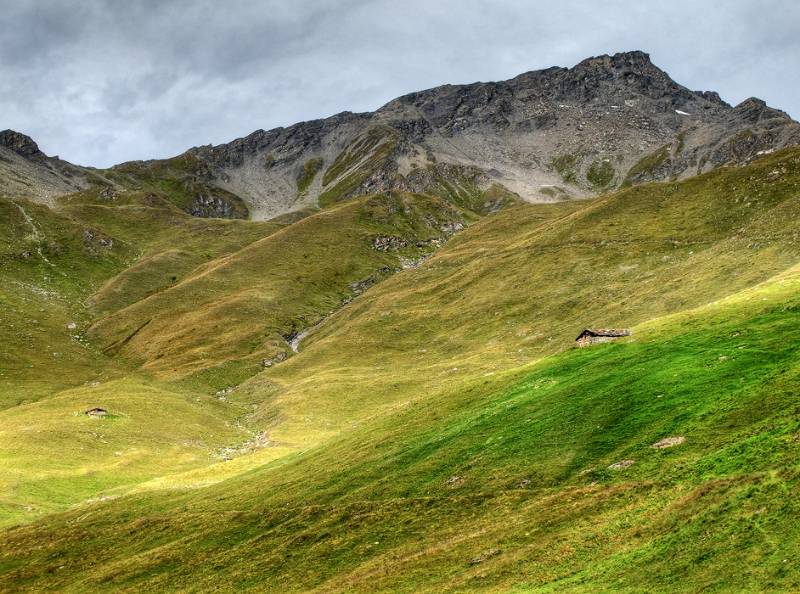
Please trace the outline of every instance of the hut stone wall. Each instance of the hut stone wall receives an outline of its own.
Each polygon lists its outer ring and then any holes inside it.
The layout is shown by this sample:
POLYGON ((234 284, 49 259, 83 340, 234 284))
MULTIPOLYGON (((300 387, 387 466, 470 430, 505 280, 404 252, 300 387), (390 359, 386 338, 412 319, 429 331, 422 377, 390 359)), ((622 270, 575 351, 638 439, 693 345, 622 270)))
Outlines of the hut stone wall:
POLYGON ((630 331, 626 329, 622 330, 602 330, 598 331, 590 330, 585 330, 576 340, 576 347, 584 347, 597 344, 613 341, 619 338, 630 335, 630 331))

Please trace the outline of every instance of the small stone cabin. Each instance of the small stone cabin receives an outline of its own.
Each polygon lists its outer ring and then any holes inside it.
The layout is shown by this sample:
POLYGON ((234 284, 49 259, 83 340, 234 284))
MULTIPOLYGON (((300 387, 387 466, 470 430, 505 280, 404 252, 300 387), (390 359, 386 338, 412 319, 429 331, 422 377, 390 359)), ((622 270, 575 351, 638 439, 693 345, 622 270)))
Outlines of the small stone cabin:
POLYGON ((85 411, 85 415, 93 417, 102 417, 107 416, 108 413, 107 410, 99 407, 95 407, 85 411))
POLYGON ((611 341, 621 337, 630 336, 631 332, 627 329, 584 329, 576 339, 576 347, 583 347, 611 341))

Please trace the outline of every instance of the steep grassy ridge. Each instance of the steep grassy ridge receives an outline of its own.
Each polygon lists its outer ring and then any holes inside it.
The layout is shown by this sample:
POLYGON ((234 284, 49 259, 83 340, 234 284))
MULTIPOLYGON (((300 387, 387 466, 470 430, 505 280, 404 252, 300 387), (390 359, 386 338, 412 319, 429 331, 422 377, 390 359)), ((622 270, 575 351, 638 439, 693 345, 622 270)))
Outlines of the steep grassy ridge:
POLYGON ((97 188, 62 199, 61 211, 88 228, 94 226, 102 229, 116 240, 135 247, 136 261, 126 261, 127 267, 107 282, 91 299, 95 315, 104 315, 122 308, 161 290, 181 280, 197 267, 213 259, 236 251, 284 227, 281 223, 195 218, 179 210, 161 195, 136 191, 118 193, 112 200, 102 198, 102 189, 97 188))
POLYGON ((0 353, 0 373, 5 380, 0 388, 0 406, 34 400, 42 395, 95 378, 107 368, 116 366, 86 339, 85 332, 97 314, 115 310, 175 283, 197 266, 223 254, 232 252, 284 226, 279 224, 197 219, 179 211, 157 199, 150 205, 144 203, 142 195, 124 193, 110 205, 97 199, 99 188, 72 197, 57 211, 19 199, 0 199, 0 296, 4 310, 0 338, 5 346, 0 353))

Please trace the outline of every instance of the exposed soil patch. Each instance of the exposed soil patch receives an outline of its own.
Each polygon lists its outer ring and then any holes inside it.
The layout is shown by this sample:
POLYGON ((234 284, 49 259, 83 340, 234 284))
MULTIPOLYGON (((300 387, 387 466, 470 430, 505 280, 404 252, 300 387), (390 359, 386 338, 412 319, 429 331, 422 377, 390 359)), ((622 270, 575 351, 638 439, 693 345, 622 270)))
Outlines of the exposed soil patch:
POLYGON ((239 456, 251 453, 264 448, 278 445, 278 443, 271 440, 266 432, 261 431, 253 435, 252 439, 235 446, 224 447, 220 450, 218 456, 223 460, 227 461, 239 456))

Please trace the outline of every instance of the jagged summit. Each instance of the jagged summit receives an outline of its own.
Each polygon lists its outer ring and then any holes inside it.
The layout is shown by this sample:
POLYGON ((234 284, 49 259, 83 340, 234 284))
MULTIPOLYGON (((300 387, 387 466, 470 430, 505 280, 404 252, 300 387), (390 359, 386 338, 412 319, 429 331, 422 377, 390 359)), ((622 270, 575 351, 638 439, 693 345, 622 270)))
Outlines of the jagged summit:
MULTIPOLYGON (((690 176, 727 163, 743 163, 764 151, 800 142, 800 126, 784 114, 752 99, 733 108, 714 91, 693 91, 676 82, 641 50, 587 58, 571 68, 555 67, 527 72, 506 81, 441 86, 404 95, 369 113, 344 112, 331 117, 267 131, 260 130, 228 144, 194 148, 188 152, 208 165, 206 180, 242 197, 256 218, 264 218, 298 208, 391 188, 431 192, 463 191, 478 197, 494 188, 532 202, 590 195, 625 184, 690 176)), ((496 206, 488 199, 485 208, 496 206)))
POLYGON ((728 103, 721 99, 720 95, 714 91, 710 91, 705 90, 701 91, 694 91, 697 95, 713 103, 719 104, 724 107, 732 107, 728 103))
POLYGON ((762 99, 755 97, 750 97, 737 105, 733 108, 732 112, 739 115, 742 119, 754 123, 769 122, 772 127, 779 127, 787 121, 791 121, 790 116, 784 111, 771 107, 762 99))
POLYGON ((595 70, 618 71, 624 71, 629 73, 648 74, 652 74, 657 73, 664 76, 669 76, 653 64, 648 53, 638 50, 633 51, 621 52, 613 54, 604 54, 587 58, 583 60, 571 69, 576 71, 595 70))

